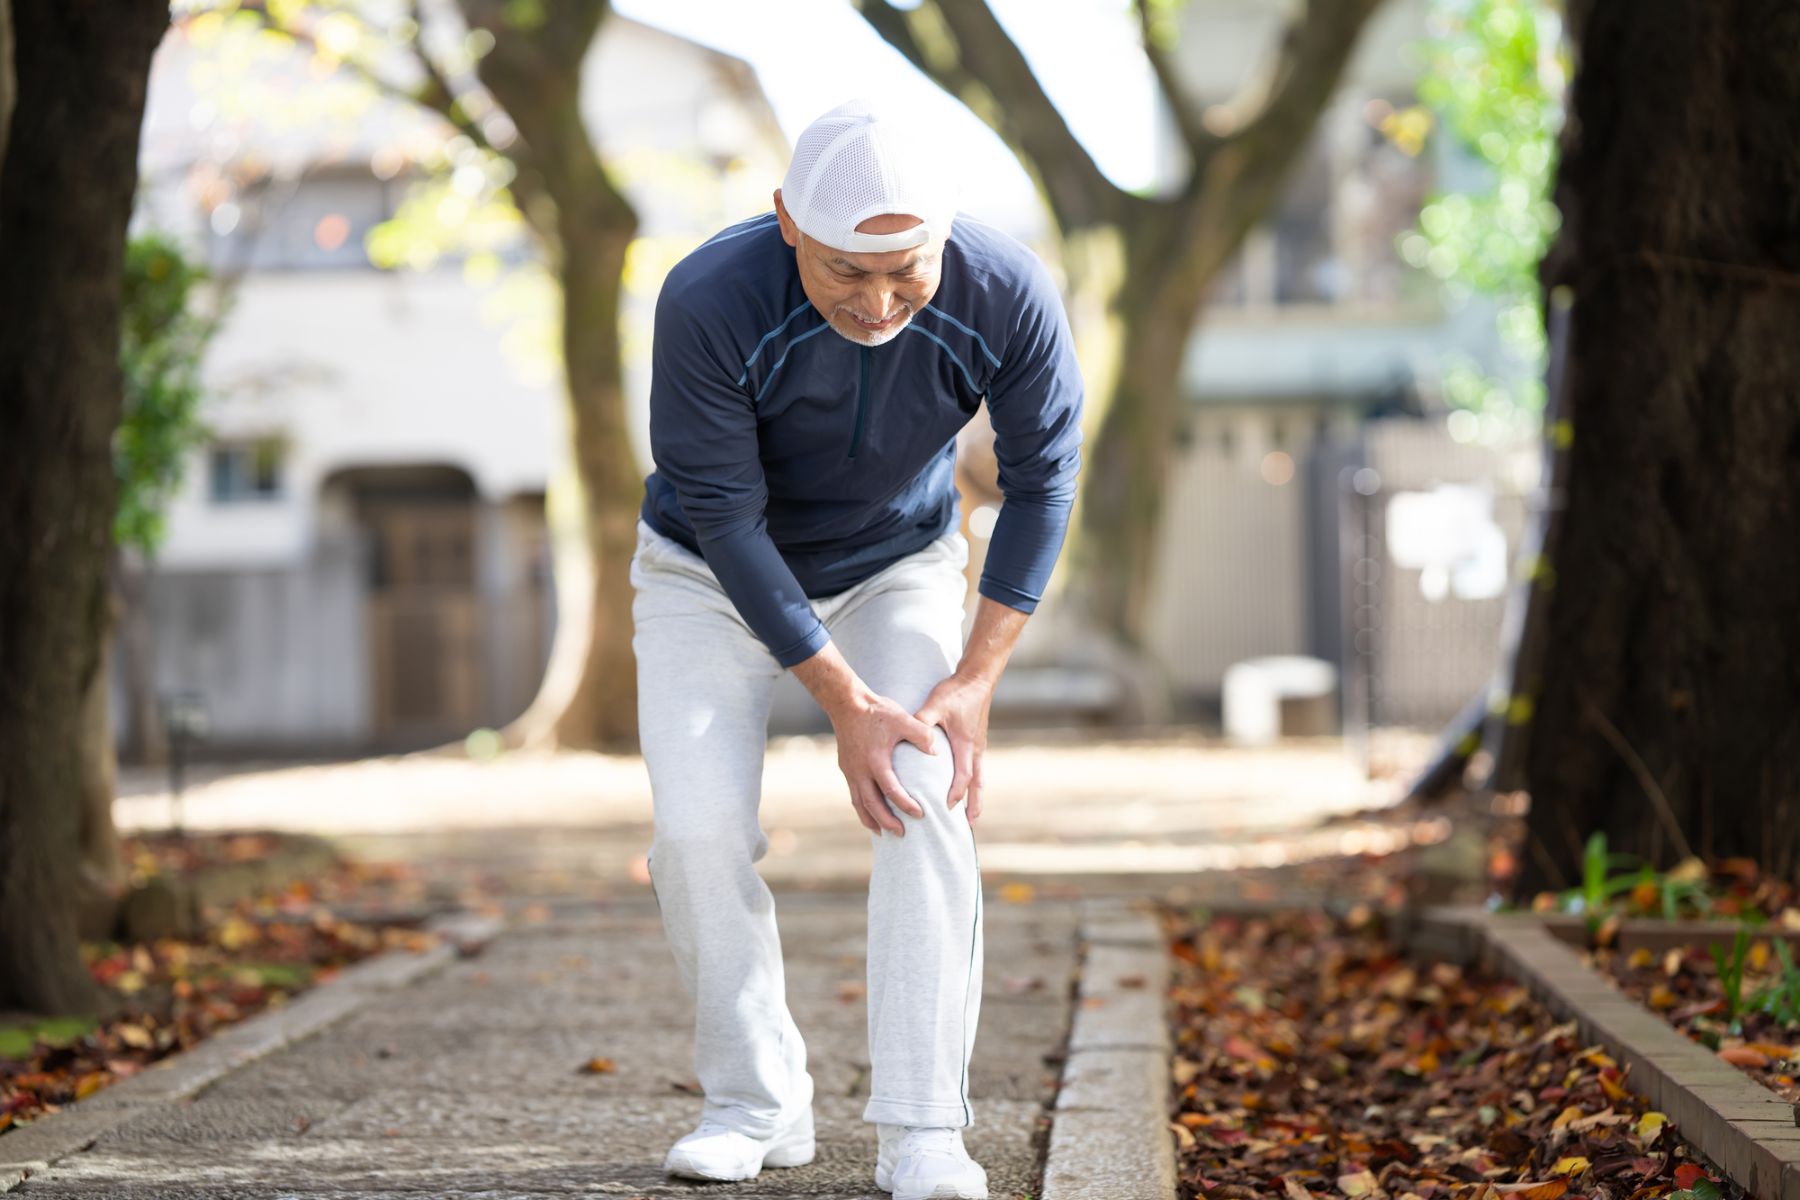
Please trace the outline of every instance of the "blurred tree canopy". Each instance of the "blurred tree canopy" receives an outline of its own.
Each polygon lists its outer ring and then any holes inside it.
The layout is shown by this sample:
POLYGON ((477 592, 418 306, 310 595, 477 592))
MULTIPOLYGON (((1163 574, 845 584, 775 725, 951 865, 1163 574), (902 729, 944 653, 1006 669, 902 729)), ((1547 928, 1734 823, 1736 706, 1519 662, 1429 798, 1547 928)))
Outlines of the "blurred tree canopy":
POLYGON ((882 0, 856 0, 863 17, 916 67, 992 127, 1035 179, 1057 230, 1087 385, 1089 424, 1099 428, 1086 447, 1070 583, 1088 616, 1120 643, 1141 650, 1145 643, 1156 545, 1187 399, 1180 370, 1214 278, 1272 207, 1380 0, 1306 0, 1294 7, 1264 66, 1228 104, 1206 104, 1177 53, 1182 0, 1133 0, 1130 11, 1139 26, 1143 49, 1186 161, 1163 194, 1142 194, 1119 187, 1106 177, 1037 79, 1026 57, 984 0, 925 0, 907 8, 882 0))
POLYGON ((199 413, 203 395, 200 374, 204 354, 225 312, 204 316, 195 308, 197 290, 213 279, 209 269, 187 257, 176 239, 154 231, 131 238, 127 246, 122 286, 121 363, 124 385, 123 416, 114 440, 114 462, 119 481, 119 502, 113 530, 116 543, 153 556, 164 538, 166 501, 179 486, 188 456, 208 435, 199 413))
MULTIPOLYGON (((1424 68, 1418 84, 1419 97, 1441 123, 1488 171, 1481 187, 1439 191, 1422 207, 1416 230, 1401 237, 1399 248, 1405 260, 1441 279, 1453 303, 1479 292, 1498 300, 1497 332, 1512 369, 1492 376, 1465 354, 1452 354, 1444 369, 1445 397, 1451 405, 1476 413, 1491 433, 1503 437, 1530 432, 1542 416, 1546 343, 1539 265, 1560 221, 1550 192, 1569 58, 1562 36, 1559 0, 1433 0, 1430 16, 1432 36, 1420 44, 1424 68)), ((1386 130, 1397 142, 1411 136, 1407 121, 1397 120, 1386 130)))

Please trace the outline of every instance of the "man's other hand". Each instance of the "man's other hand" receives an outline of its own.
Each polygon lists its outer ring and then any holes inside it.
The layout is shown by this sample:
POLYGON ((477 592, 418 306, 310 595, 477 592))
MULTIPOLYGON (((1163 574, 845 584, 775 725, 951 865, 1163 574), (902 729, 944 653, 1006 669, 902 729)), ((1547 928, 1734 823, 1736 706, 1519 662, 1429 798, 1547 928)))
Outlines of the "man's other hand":
POLYGON ((981 811, 981 761, 986 747, 993 686, 982 679, 953 674, 937 684, 915 716, 921 723, 943 727, 950 743, 955 769, 947 800, 950 808, 966 798, 965 815, 972 828, 981 811))

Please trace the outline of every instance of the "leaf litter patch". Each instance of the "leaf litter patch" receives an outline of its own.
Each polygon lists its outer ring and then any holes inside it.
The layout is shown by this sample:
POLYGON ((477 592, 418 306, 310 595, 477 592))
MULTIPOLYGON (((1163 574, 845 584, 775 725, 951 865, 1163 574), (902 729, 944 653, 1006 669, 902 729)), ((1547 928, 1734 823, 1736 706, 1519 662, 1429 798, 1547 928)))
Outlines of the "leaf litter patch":
POLYGON ((1173 967, 1170 1008, 1175 1045, 1170 1110, 1182 1200, 1575 1200, 1735 1200, 1744 1193, 1680 1139, 1672 1123, 1631 1091, 1624 1071, 1602 1047, 1582 1044, 1573 1023, 1559 1023, 1518 985, 1445 963, 1408 960, 1381 934, 1378 917, 1361 907, 1340 920, 1319 912, 1232 918, 1170 908, 1163 913, 1173 967))
POLYGON ((1791 1103, 1800 1101, 1800 967, 1786 940, 1753 936, 1748 929, 1740 929, 1730 950, 1689 947, 1656 954, 1642 948, 1626 955, 1606 946, 1589 951, 1589 963, 1615 981, 1624 992, 1664 1018, 1672 1026, 1791 1103))

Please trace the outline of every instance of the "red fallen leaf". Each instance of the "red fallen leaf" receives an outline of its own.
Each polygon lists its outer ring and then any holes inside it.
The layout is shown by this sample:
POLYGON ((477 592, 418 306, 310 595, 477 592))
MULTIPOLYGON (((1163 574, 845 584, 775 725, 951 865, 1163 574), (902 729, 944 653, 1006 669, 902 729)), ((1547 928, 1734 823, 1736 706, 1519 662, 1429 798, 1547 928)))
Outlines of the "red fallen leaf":
POLYGON ((1226 1038, 1222 1046, 1223 1052, 1229 1056, 1249 1061, 1253 1061, 1264 1056, 1264 1052, 1248 1040, 1236 1035, 1231 1035, 1226 1038))
POLYGON ((1679 1025, 1688 1023, 1698 1017, 1724 1012, 1724 1003, 1722 999, 1713 999, 1678 1009, 1671 1013, 1669 1019, 1679 1025))
POLYGON ((1719 1058, 1736 1066, 1750 1068, 1767 1068, 1771 1061, 1768 1055, 1748 1046, 1724 1047, 1717 1052, 1719 1058))
POLYGON ((1692 1163, 1684 1163, 1675 1168, 1674 1175, 1678 1188, 1685 1190, 1692 1189, 1699 1180, 1711 1178, 1703 1167, 1692 1163))

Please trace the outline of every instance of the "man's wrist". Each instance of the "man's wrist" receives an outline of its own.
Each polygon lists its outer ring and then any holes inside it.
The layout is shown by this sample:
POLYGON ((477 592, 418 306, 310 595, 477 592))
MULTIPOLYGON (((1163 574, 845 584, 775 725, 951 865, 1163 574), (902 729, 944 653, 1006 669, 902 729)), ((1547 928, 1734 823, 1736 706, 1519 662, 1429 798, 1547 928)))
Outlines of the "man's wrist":
POLYGON ((828 641, 817 653, 790 668, 834 724, 843 716, 866 708, 874 694, 853 671, 833 642, 828 641))

